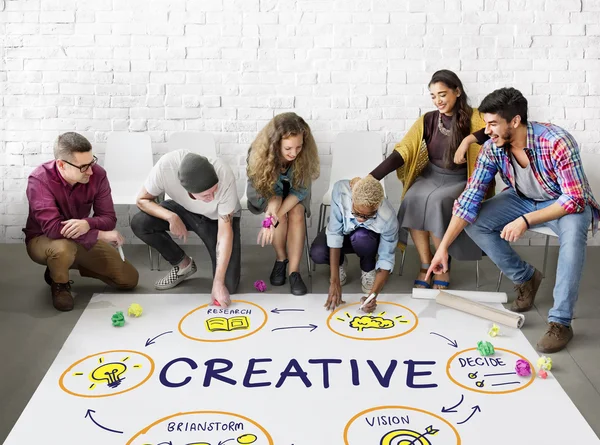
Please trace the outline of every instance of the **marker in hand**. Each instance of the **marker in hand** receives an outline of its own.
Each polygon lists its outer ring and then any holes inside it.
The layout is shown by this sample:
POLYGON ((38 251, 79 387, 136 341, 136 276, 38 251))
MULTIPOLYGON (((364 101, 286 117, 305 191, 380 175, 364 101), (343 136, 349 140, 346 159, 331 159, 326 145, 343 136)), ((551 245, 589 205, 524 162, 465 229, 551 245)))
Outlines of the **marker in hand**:
POLYGON ((125 261, 124 253, 122 247, 123 246, 118 246, 118 251, 123 262, 125 261))
POLYGON ((359 310, 361 310, 371 302, 377 295, 376 293, 371 293, 368 298, 360 305, 359 310))

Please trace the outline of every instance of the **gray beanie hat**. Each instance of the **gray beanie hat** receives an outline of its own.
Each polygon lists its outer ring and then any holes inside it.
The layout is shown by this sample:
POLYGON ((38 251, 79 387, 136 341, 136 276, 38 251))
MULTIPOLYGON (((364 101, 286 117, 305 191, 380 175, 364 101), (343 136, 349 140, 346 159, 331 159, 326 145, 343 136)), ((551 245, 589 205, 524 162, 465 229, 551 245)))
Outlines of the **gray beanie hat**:
POLYGON ((201 193, 211 188, 218 183, 218 177, 213 166, 207 158, 195 153, 187 153, 184 157, 180 166, 178 174, 181 185, 190 193, 201 193))

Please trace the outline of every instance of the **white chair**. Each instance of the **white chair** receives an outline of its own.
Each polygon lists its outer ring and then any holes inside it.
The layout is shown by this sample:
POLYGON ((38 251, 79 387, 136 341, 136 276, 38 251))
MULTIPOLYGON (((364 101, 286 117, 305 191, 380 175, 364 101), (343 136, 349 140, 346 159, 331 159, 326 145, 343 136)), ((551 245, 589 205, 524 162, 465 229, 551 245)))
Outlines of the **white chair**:
POLYGON ((168 150, 171 151, 182 149, 186 149, 209 158, 217 158, 217 153, 215 140, 212 133, 196 132, 179 132, 171 134, 167 142, 168 150))
MULTIPOLYGON (((114 205, 136 205, 137 197, 153 166, 151 139, 148 133, 137 132, 133 133, 127 132, 111 132, 107 140, 104 166, 110 183, 114 205)), ((149 257, 151 270, 153 270, 154 261, 152 255, 152 250, 149 245, 149 257)))
MULTIPOLYGON (((216 159, 217 155, 216 145, 214 137, 212 133, 188 132, 178 132, 171 135, 167 143, 168 151, 172 151, 182 149, 186 149, 208 158, 216 159)), ((169 199, 169 195, 165 194, 164 199, 169 199)))
MULTIPOLYGON (((382 148, 381 136, 377 133, 373 132, 350 132, 338 134, 332 145, 332 164, 328 190, 327 190, 322 199, 320 206, 317 233, 323 230, 327 223, 327 207, 330 207, 331 203, 333 187, 338 180, 349 179, 356 177, 364 177, 382 162, 384 158, 384 152, 382 148)), ((315 270, 316 266, 313 262, 311 270, 315 270)), ((385 185, 383 180, 382 183, 385 193, 385 185)))
MULTIPOLYGON (((600 199, 600 172, 594 168, 600 164, 600 154, 587 152, 582 152, 580 153, 585 174, 591 187, 592 193, 596 199, 600 199)), ((558 235, 551 229, 547 227, 541 227, 537 228, 532 228, 527 231, 544 235, 546 236, 542 275, 545 277, 550 237, 554 237, 558 238, 558 235)), ((500 270, 497 285, 497 292, 500 288, 503 274, 500 270)), ((589 230, 591 231, 591 225, 589 230)))
MULTIPOLYGON (((384 157, 382 153, 382 144, 380 134, 373 132, 354 132, 350 133, 342 133, 338 134, 332 146, 332 165, 328 189, 324 195, 320 205, 319 220, 317 230, 319 233, 326 225, 327 208, 331 205, 333 186, 340 180, 366 176, 369 173, 383 161, 384 157)), ((382 183, 385 192, 385 186, 383 180, 382 183)))
POLYGON ((104 167, 107 173, 111 188, 113 201, 115 205, 135 205, 137 197, 153 166, 153 159, 150 135, 146 133, 112 132, 108 137, 106 148, 104 167))

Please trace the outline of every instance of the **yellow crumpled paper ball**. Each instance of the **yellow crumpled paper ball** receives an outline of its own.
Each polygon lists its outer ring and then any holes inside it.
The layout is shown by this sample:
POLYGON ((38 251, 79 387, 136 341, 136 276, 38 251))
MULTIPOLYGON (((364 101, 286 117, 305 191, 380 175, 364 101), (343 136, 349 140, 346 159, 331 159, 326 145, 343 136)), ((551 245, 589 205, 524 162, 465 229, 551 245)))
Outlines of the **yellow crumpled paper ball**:
POLYGON ((499 333, 499 327, 495 324, 494 323, 492 327, 489 331, 488 334, 492 337, 496 337, 499 333))
POLYGON ((537 364, 538 368, 548 371, 551 370, 552 366, 552 357, 542 356, 537 360, 537 364))
POLYGON ((128 314, 129 316, 140 317, 142 314, 143 310, 141 305, 134 303, 132 304, 131 304, 128 310, 128 314))

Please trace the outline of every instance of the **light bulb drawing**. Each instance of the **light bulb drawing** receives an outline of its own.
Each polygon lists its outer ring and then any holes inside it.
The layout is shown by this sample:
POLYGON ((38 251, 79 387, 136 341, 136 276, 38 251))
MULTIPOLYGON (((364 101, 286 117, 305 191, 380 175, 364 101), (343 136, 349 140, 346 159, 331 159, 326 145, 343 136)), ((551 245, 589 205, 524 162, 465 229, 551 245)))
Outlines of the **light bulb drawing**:
POLYGON ((125 378, 123 374, 127 371, 127 367, 124 363, 115 362, 103 364, 92 371, 89 376, 90 380, 94 382, 94 384, 107 382, 106 383, 109 388, 115 388, 119 386, 125 378))

